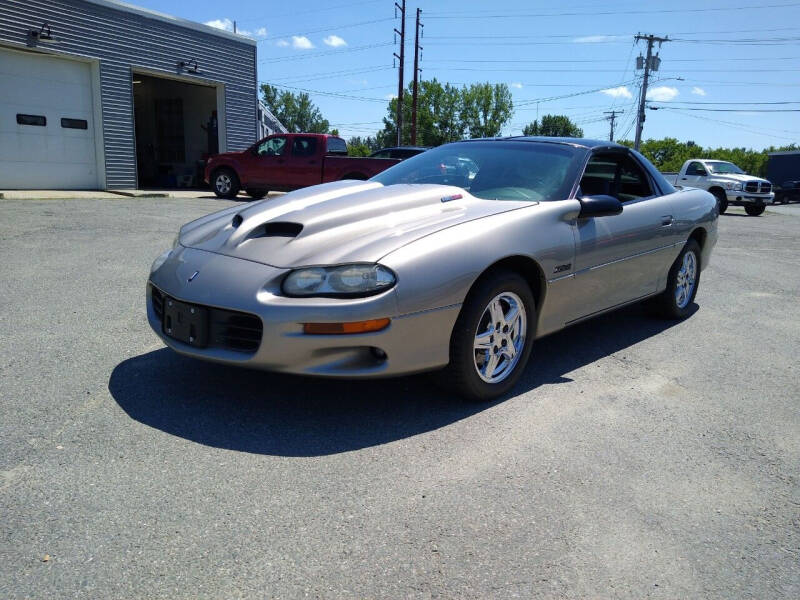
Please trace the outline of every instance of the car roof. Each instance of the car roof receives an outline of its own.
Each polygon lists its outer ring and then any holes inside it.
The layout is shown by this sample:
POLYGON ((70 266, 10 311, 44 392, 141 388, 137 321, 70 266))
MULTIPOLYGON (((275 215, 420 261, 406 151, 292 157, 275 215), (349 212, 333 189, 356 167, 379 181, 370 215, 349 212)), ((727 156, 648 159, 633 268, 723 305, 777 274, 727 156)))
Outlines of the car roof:
POLYGON ((378 152, 392 150, 418 150, 423 151, 431 148, 430 147, 420 146, 412 146, 401 146, 385 147, 380 149, 375 152, 378 152))
POLYGON ((627 147, 616 143, 605 140, 599 140, 582 138, 564 137, 532 136, 510 136, 506 137, 482 138, 464 141, 516 141, 525 142, 548 143, 567 145, 575 147, 590 148, 612 148, 627 149, 627 147))

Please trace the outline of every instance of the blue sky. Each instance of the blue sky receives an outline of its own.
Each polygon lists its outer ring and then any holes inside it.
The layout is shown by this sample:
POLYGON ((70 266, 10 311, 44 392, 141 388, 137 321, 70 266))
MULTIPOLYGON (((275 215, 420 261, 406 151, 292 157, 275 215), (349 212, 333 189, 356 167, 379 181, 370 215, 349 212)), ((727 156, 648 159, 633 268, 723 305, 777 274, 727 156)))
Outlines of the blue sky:
MULTIPOLYGON (((651 86, 651 105, 667 108, 647 112, 644 139, 671 136, 709 146, 763 147, 800 143, 800 112, 764 112, 800 110, 800 0, 675 0, 671 2, 640 0, 569 1, 503 0, 484 2, 464 0, 407 0, 406 82, 412 77, 415 9, 421 8, 424 30, 421 77, 459 84, 478 82, 505 83, 511 87, 516 113, 503 134, 519 134, 525 124, 546 113, 565 114, 581 125, 587 137, 607 138, 610 128, 603 111, 624 110, 617 123, 617 134, 632 139, 638 89, 636 55, 645 51, 645 43, 633 44, 637 31, 676 39, 660 47, 661 67, 651 86)), ((397 93, 397 71, 393 66, 393 28, 401 25, 394 17, 393 0, 315 0, 288 2, 247 0, 225 3, 216 1, 138 0, 137 5, 229 29, 235 19, 238 30, 258 40, 258 80, 308 91, 327 119, 345 135, 369 135, 380 129, 388 98, 397 93)))

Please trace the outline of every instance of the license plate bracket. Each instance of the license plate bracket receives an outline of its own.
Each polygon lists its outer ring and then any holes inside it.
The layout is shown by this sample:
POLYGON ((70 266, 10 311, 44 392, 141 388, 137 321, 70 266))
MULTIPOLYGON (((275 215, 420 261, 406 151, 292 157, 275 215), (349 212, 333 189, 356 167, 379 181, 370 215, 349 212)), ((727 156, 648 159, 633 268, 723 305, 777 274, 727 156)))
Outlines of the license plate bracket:
POLYGON ((162 331, 167 336, 194 347, 203 348, 208 345, 208 308, 181 302, 169 297, 165 297, 162 324, 162 331))

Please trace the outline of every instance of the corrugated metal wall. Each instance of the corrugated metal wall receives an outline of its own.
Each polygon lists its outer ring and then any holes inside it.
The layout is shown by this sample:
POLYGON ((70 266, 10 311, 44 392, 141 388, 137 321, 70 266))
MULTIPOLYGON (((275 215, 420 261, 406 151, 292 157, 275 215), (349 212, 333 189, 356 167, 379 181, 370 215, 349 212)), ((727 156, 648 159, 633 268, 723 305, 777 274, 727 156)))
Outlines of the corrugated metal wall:
POLYGON ((131 69, 142 68, 186 75, 176 68, 180 60, 197 60, 201 79, 217 81, 225 85, 225 121, 220 110, 220 129, 226 128, 227 150, 241 150, 251 144, 256 136, 256 46, 248 41, 241 41, 185 27, 135 13, 81 0, 0 0, 0 43, 25 44, 28 29, 39 29, 44 22, 48 22, 58 43, 45 45, 48 50, 100 58, 101 89, 107 187, 111 189, 130 188, 136 186, 135 139, 133 117, 131 69))

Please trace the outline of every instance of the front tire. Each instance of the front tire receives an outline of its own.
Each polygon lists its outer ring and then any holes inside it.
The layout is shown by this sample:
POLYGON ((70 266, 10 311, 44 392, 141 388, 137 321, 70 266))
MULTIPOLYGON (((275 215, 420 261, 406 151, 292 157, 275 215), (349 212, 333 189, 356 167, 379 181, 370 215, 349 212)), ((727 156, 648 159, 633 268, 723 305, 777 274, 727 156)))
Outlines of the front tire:
POLYGON ((683 319, 691 313, 691 306, 695 298, 699 284, 700 276, 700 247, 694 239, 689 239, 671 267, 668 277, 666 290, 657 299, 658 311, 665 317, 671 319, 683 319))
POLYGON ((719 214, 724 214, 728 207, 728 201, 725 193, 720 190, 715 190, 713 193, 717 199, 719 214))
POLYGON ((753 205, 749 204, 745 206, 745 212, 750 216, 759 216, 765 211, 766 205, 762 204, 757 204, 753 205))
POLYGON ((212 176, 212 185, 215 195, 221 198, 230 199, 234 198, 238 195, 240 188, 240 184, 236 173, 227 168, 220 168, 215 171, 212 176))
POLYGON ((529 286, 521 276, 509 271, 500 271, 482 278, 469 294, 458 317, 451 337, 449 366, 441 373, 444 383, 466 398, 475 401, 488 401, 506 393, 516 384, 523 372, 530 355, 535 330, 536 314, 535 300, 529 286))
POLYGON ((264 198, 268 194, 268 190, 260 189, 247 189, 246 192, 248 196, 254 200, 259 200, 264 198))

